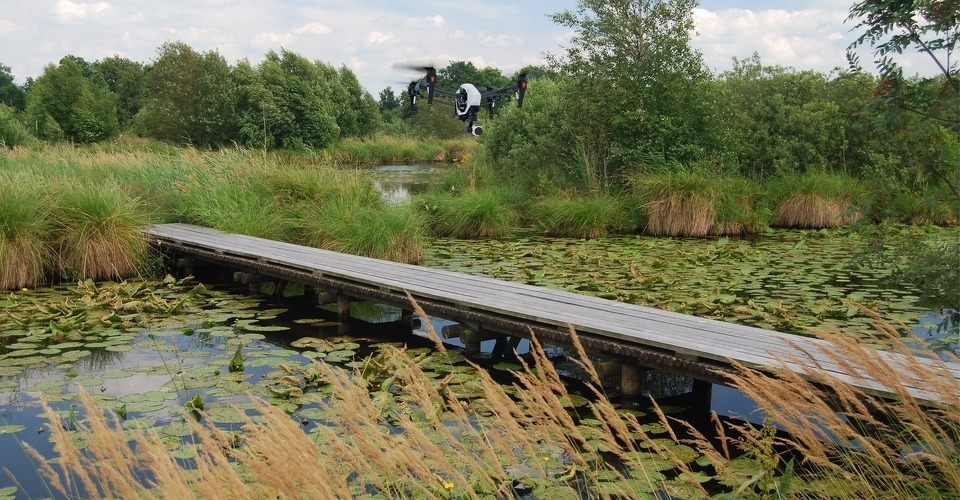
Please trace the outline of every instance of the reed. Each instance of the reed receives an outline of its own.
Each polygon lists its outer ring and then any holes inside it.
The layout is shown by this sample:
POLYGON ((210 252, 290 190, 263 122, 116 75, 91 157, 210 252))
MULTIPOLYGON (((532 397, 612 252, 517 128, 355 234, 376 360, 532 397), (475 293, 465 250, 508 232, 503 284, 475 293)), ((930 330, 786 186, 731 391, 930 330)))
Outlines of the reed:
MULTIPOLYGON (((877 340, 898 356, 882 358, 859 342, 836 332, 824 332, 832 361, 883 384, 897 395, 884 401, 856 389, 814 365, 802 377, 787 369, 764 373, 740 366, 729 381, 761 405, 767 416, 764 427, 725 422, 713 415, 716 433, 710 437, 652 406, 670 438, 653 440, 631 412, 620 411, 601 388, 599 376, 572 331, 573 348, 594 394, 589 407, 570 412, 570 393, 535 337, 512 386, 501 385, 482 369, 437 380, 422 370, 423 358, 390 346, 352 372, 319 362, 310 367, 310 377, 323 380, 331 394, 322 401, 323 423, 308 435, 281 410, 256 402, 257 417, 246 417, 242 441, 231 440, 213 426, 203 426, 187 418, 197 437, 195 467, 189 470, 172 457, 166 443, 152 430, 124 431, 115 420, 112 425, 88 395, 80 395, 88 419, 81 425, 87 447, 82 451, 60 424, 58 414, 44 407, 59 458, 55 462, 34 453, 48 482, 61 493, 75 495, 79 485, 94 497, 158 497, 171 495, 208 498, 321 496, 329 499, 362 496, 466 498, 519 496, 592 498, 707 497, 718 494, 733 497, 943 498, 960 491, 960 396, 952 375, 937 357, 906 345, 895 327, 880 322, 877 340), (921 385, 944 404, 929 406, 913 398, 903 387, 907 382, 921 385), (483 398, 462 397, 457 391, 457 376, 466 376, 482 389, 483 398), (705 463, 717 474, 709 490, 703 481, 705 463), (659 472, 668 468, 678 471, 672 479, 659 472)), ((448 355, 438 341, 436 357, 448 355)))
POLYGON ((98 279, 117 279, 136 275, 148 248, 140 228, 150 221, 140 201, 129 196, 116 184, 89 184, 82 182, 74 184, 51 186, 49 198, 57 201, 51 215, 55 223, 52 245, 56 253, 56 266, 64 276, 98 279))
POLYGON ((860 212, 858 206, 865 192, 863 186, 857 179, 841 174, 818 172, 809 172, 802 175, 792 175, 778 179, 768 187, 774 208, 774 225, 778 227, 799 228, 825 228, 846 226, 860 218, 860 212))
POLYGON ((628 219, 621 200, 613 196, 598 194, 568 196, 563 194, 541 199, 531 206, 531 217, 547 236, 582 238, 596 238, 621 231, 629 225, 628 219))
POLYGON ((41 283, 50 269, 52 258, 52 250, 50 243, 53 225, 49 213, 44 207, 48 206, 41 186, 27 178, 0 172, 0 289, 10 289, 36 286, 41 283))

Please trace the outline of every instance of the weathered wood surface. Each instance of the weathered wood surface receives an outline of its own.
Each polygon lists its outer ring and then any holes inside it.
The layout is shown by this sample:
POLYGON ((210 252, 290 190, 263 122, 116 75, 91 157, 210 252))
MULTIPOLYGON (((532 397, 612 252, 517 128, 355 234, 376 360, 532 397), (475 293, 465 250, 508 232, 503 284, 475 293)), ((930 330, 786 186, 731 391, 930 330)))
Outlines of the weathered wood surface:
MULTIPOLYGON (((890 390, 874 380, 849 373, 847 368, 830 357, 832 345, 821 340, 686 315, 563 291, 454 272, 351 255, 249 236, 230 234, 208 228, 185 224, 163 224, 147 227, 145 232, 155 245, 174 245, 181 250, 192 248, 221 255, 244 258, 252 262, 333 278, 382 291, 408 293, 416 299, 448 304, 453 307, 514 318, 531 323, 574 329, 578 332, 673 354, 684 359, 707 361, 714 365, 730 366, 733 362, 755 368, 786 367, 803 375, 809 366, 816 366, 841 379, 873 393, 887 394, 890 390)), ((923 400, 938 399, 925 389, 930 382, 918 380, 904 368, 900 378, 915 396, 923 400)), ((954 378, 960 392, 960 363, 946 363, 945 368, 954 378)), ((872 351, 896 367, 900 358, 895 352, 872 351)))

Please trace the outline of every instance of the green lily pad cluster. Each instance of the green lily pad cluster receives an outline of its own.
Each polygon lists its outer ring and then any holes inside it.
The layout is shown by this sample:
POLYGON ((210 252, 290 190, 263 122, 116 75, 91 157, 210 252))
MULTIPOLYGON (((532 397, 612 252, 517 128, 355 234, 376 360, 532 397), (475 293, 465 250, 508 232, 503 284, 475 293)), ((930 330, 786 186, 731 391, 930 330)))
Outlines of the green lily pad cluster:
MULTIPOLYGON (((865 247, 857 233, 845 228, 813 231, 776 231, 755 239, 702 239, 635 237, 619 237, 584 240, 537 237, 486 241, 437 239, 425 251, 424 265, 565 290, 684 313, 804 335, 812 329, 835 328, 852 335, 869 336, 873 319, 862 312, 860 306, 868 307, 894 323, 917 325, 926 310, 916 304, 921 291, 899 288, 886 280, 893 269, 859 267, 854 261, 865 247)), ((944 229, 930 237, 960 237, 959 230, 944 229)))

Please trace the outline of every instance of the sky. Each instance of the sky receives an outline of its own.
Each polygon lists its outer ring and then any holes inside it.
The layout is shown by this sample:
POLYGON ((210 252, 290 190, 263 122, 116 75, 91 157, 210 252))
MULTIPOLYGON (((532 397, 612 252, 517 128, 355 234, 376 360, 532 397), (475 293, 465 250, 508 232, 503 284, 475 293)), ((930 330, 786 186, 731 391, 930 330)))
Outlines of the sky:
MULTIPOLYGON (((493 66, 508 75, 527 65, 544 63, 544 53, 562 55, 573 33, 551 21, 549 14, 576 8, 577 0, 488 0, 484 1, 380 0, 3 0, 0 10, 0 64, 9 66, 17 84, 43 73, 43 67, 71 54, 91 62, 115 55, 146 63, 156 59, 158 47, 167 42, 183 42, 200 52, 216 50, 231 64, 246 59, 256 65, 266 53, 283 49, 338 67, 347 66, 374 97, 387 86, 399 89, 414 76, 392 69, 394 62, 433 63, 439 66, 452 61, 469 61, 480 67, 493 66)), ((763 63, 826 72, 846 66, 845 49, 856 35, 851 31, 855 23, 846 20, 852 0, 743 0, 702 0, 694 13, 697 31, 692 40, 710 69, 717 73, 731 68, 733 58, 745 59, 757 51, 763 63)), ((930 74, 929 64, 917 55, 905 60, 906 74, 930 74)), ((871 57, 861 58, 869 68, 871 57)))

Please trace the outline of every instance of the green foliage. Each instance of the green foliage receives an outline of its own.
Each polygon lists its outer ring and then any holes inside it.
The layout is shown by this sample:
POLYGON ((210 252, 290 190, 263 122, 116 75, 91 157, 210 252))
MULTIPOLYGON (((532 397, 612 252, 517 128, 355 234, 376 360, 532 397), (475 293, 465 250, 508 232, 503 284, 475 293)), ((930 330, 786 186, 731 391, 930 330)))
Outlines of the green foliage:
POLYGON ((26 93, 24 89, 14 83, 14 78, 11 72, 11 68, 0 63, 0 104, 14 108, 21 111, 25 109, 26 103, 26 93))
POLYGON ((613 178, 616 171, 634 162, 635 155, 650 152, 662 152, 682 160, 691 159, 698 152, 689 148, 698 142, 698 124, 704 114, 699 99, 691 99, 708 76, 700 53, 691 47, 690 38, 694 28, 692 13, 697 1, 691 0, 580 0, 576 12, 566 11, 553 15, 554 22, 576 31, 561 66, 577 83, 583 103, 574 105, 571 123, 596 133, 601 138, 587 157, 590 162, 588 171, 604 173, 607 180, 613 178))
POLYGON ((439 104, 431 105, 425 104, 421 101, 417 106, 416 111, 408 121, 411 129, 415 135, 421 138, 451 139, 462 136, 465 132, 464 123, 459 121, 454 115, 449 107, 439 104))
POLYGON ((228 365, 228 371, 231 373, 239 372, 243 372, 244 368, 244 358, 242 354, 242 345, 238 345, 236 350, 228 365))
POLYGON ((58 66, 48 65, 43 73, 31 87, 28 98, 27 115, 38 125, 40 138, 58 140, 58 130, 71 140, 78 142, 94 142, 108 138, 120 130, 116 115, 116 99, 102 83, 102 76, 94 72, 92 76, 85 76, 84 69, 90 70, 88 65, 78 63, 76 58, 68 56, 63 58, 58 66))
POLYGON ((221 55, 215 52, 198 53, 183 42, 167 42, 158 51, 158 56, 146 74, 146 85, 143 106, 136 120, 136 129, 147 136, 180 144, 189 144, 206 147, 225 144, 235 137, 235 115, 237 92, 227 63, 221 55))
POLYGON ((28 130, 21 121, 19 114, 15 109, 4 104, 0 104, 0 147, 5 147, 10 148, 26 144, 30 138, 30 134, 28 130))
POLYGON ((145 76, 146 72, 143 64, 116 55, 94 63, 94 67, 103 77, 110 92, 117 97, 117 119, 121 128, 130 125, 142 106, 145 83, 145 76))

